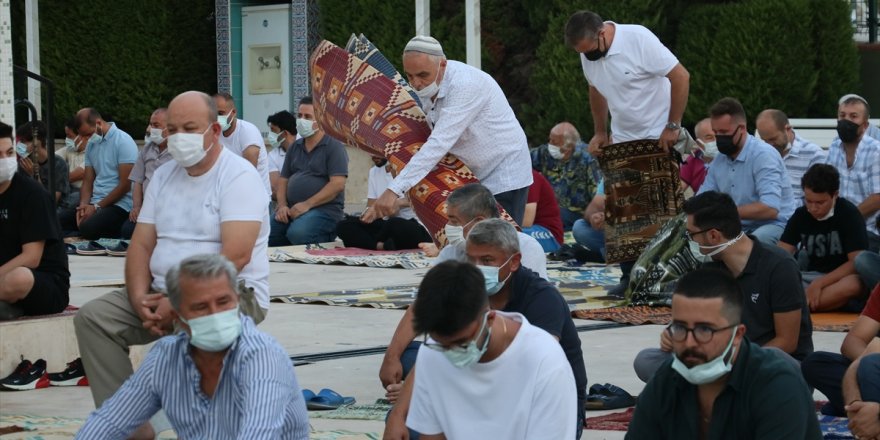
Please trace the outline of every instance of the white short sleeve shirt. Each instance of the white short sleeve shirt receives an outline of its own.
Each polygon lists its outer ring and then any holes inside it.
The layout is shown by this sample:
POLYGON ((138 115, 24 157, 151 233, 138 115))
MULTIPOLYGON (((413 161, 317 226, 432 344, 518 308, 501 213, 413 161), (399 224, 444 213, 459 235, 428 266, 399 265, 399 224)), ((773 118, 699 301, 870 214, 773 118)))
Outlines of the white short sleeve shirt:
POLYGON ((267 195, 271 195, 271 191, 268 174, 269 172, 268 157, 262 134, 258 128, 253 124, 247 121, 240 119, 236 119, 236 128, 229 137, 226 136, 221 133, 220 140, 222 145, 240 157, 246 148, 251 145, 256 145, 260 150, 256 169, 263 180, 267 195))
POLYGON ((671 84, 666 76, 679 62, 669 49, 665 47, 653 33, 643 26, 614 24, 616 32, 608 52, 605 56, 596 61, 588 61, 583 54, 579 54, 584 75, 589 83, 597 89, 607 101, 611 117, 611 134, 614 143, 643 139, 657 139, 667 123, 671 104, 671 84))

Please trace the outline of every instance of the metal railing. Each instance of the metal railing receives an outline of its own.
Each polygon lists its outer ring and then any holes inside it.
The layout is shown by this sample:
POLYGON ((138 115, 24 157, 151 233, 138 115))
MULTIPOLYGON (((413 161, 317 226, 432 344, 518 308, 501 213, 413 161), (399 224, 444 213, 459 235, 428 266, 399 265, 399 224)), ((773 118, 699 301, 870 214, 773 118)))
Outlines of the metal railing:
POLYGON ((851 10, 851 21, 853 26, 854 36, 854 40, 860 42, 867 42, 874 43, 878 42, 877 38, 878 32, 878 20, 880 17, 878 10, 878 0, 850 0, 851 10))

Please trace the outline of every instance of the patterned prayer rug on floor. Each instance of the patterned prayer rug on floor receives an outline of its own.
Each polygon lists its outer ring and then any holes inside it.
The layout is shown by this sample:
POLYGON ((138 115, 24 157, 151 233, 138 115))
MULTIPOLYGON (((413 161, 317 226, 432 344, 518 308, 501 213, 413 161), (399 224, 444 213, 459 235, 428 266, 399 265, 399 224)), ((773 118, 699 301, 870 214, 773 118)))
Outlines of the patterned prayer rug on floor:
POLYGON ((379 251, 353 248, 337 247, 332 243, 294 246, 268 248, 269 260, 273 262, 295 262, 313 264, 342 264, 354 266, 363 266, 385 268, 400 267, 406 269, 418 269, 430 267, 431 259, 427 257, 419 250, 379 251))
MULTIPOLYGON (((393 69, 389 62, 363 35, 349 39, 348 51, 323 40, 312 53, 310 60, 311 83, 315 104, 315 117, 326 133, 349 145, 363 150, 374 156, 388 158, 395 174, 402 170, 429 137, 430 129, 426 116, 411 94, 412 90, 401 83, 402 79, 399 74, 389 75, 393 69)), ((408 192, 412 207, 437 244, 441 246, 447 241, 443 229, 446 223, 446 198, 451 191, 466 184, 478 182, 471 170, 455 156, 446 154, 428 174, 408 192)), ((501 216, 512 221, 505 210, 501 216)))
MULTIPOLYGON (((5 414, 0 416, 0 434, 3 440, 66 440, 73 439, 76 433, 85 422, 84 419, 27 415, 13 415, 5 414)), ((164 431, 156 437, 160 440, 169 440, 178 438, 173 431, 164 431)))
POLYGON ((679 165, 675 151, 664 152, 657 140, 641 140, 613 144, 605 147, 599 161, 605 179, 606 211, 606 262, 635 261, 662 225, 680 212, 683 201, 683 194, 680 188, 679 165))
MULTIPOLYGON (((606 308, 620 303, 620 299, 607 296, 607 291, 616 284, 620 275, 618 267, 590 264, 582 266, 567 266, 561 263, 548 264, 548 274, 563 296, 572 311, 599 308, 606 308)), ((414 300, 418 290, 418 284, 408 285, 303 293, 273 296, 270 301, 295 304, 323 304, 341 306, 357 306, 377 308, 396 309, 408 307, 414 300)))
MULTIPOLYGON (((576 318, 591 320, 610 321, 627 324, 636 325, 652 324, 665 325, 671 321, 671 308, 663 306, 659 307, 639 306, 625 306, 623 307, 613 307, 598 309, 580 310, 573 312, 576 318)), ((827 313, 811 313, 814 331, 839 332, 848 332, 859 315, 852 313, 846 313, 831 312, 827 313)))
POLYGON ((343 406, 333 410, 309 411, 309 418, 336 419, 361 420, 367 420, 384 421, 388 412, 393 406, 384 399, 378 399, 375 403, 369 404, 358 404, 343 406))

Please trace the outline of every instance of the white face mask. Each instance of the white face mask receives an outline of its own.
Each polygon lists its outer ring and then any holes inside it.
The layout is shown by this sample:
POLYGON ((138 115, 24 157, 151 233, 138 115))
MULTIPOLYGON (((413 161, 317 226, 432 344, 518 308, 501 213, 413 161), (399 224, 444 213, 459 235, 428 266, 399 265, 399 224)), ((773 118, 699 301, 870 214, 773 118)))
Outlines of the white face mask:
POLYGON ((165 139, 162 135, 163 130, 159 128, 150 128, 149 133, 148 139, 152 142, 157 145, 161 144, 165 139))
POLYGON ((731 360, 734 356, 736 349, 731 348, 737 332, 733 330, 731 338, 724 352, 714 359, 708 362, 689 368, 682 362, 679 359, 676 354, 673 354, 673 359, 672 368, 687 381, 694 385, 701 385, 711 383, 717 380, 728 373, 732 370, 732 364, 731 360))
POLYGON ((415 92, 421 102, 423 110, 430 108, 431 100, 439 91, 439 85, 436 80, 439 79, 440 60, 439 62, 438 60, 437 77, 435 81, 419 90, 415 90, 415 92))
POLYGON ((447 245, 454 245, 464 240, 463 233, 463 226, 455 226, 448 224, 443 228, 447 238, 447 245))
POLYGON ((745 235, 743 231, 738 236, 733 239, 719 245, 707 246, 700 245, 693 241, 690 242, 691 251, 698 260, 701 260, 701 256, 708 259, 715 255, 716 255, 723 251, 735 243, 739 240, 745 235), (702 254, 700 250, 705 249, 714 249, 707 254, 702 254), (696 245, 696 248, 693 246, 696 245))
POLYGON ((76 149, 75 139, 66 138, 65 139, 65 147, 69 149, 76 149))
POLYGON ((17 158, 14 156, 9 157, 0 159, 0 183, 4 183, 11 180, 18 168, 17 158))
POLYGON ((716 142, 715 141, 705 142, 699 141, 703 148, 703 154, 708 157, 712 158, 716 157, 719 153, 716 142))
POLYGON ((278 148, 282 142, 281 133, 276 133, 271 131, 269 132, 268 133, 267 138, 270 144, 273 148, 278 148))
POLYGON ((229 117, 230 115, 228 114, 226 115, 218 115, 217 118, 218 123, 220 123, 222 131, 224 131, 224 132, 230 128, 231 124, 234 119, 229 117))
POLYGON ((314 127, 315 121, 310 120, 302 118, 297 118, 296 121, 297 130, 298 134, 305 138, 311 137, 318 130, 314 127))
POLYGON ((211 129, 210 125, 202 134, 194 133, 177 133, 168 137, 168 149, 173 159, 185 168, 193 166, 200 162, 214 146, 213 143, 206 151, 203 146, 204 135, 211 129))
POLYGON ((547 149, 550 156, 554 159, 558 160, 563 159, 564 155, 561 150, 561 147, 552 144, 548 144, 548 145, 547 149))

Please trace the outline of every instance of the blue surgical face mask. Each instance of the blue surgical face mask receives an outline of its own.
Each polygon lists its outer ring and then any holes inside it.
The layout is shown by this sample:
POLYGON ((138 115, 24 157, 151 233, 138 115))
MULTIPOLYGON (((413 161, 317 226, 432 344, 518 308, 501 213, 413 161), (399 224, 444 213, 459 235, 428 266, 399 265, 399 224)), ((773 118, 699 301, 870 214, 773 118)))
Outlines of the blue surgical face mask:
POLYGON ((76 149, 75 139, 65 138, 65 147, 72 150, 76 149))
POLYGON ((221 128, 224 132, 230 128, 232 123, 235 118, 231 115, 235 112, 231 112, 226 115, 218 115, 217 118, 218 123, 221 125, 221 128))
POLYGON ((509 272, 507 277, 503 280, 499 281, 498 277, 501 268, 508 264, 511 260, 513 255, 511 255, 501 266, 497 267, 491 266, 477 265, 477 268, 483 273, 485 281, 485 285, 487 293, 490 296, 497 294, 503 287, 506 282, 511 276, 512 272, 509 272))
POLYGON ((303 118, 296 118, 296 125, 298 134, 305 138, 311 137, 317 131, 315 127, 315 121, 303 118))
POLYGON ((283 140, 281 136, 281 132, 277 133, 270 131, 269 131, 267 135, 267 138, 270 144, 273 148, 278 148, 283 140))
POLYGON ((23 158, 28 156, 27 145, 21 142, 17 142, 15 146, 15 150, 18 155, 19 156, 23 158))
POLYGON ((210 315, 194 318, 188 321, 181 317, 180 320, 188 325, 190 329, 190 344, 202 350, 209 352, 218 352, 227 349, 241 335, 241 320, 239 316, 239 307, 216 313, 210 315))
POLYGON ((465 368, 470 366, 479 361, 488 349, 488 345, 491 335, 491 328, 486 329, 488 311, 484 314, 481 326, 474 339, 469 342, 466 348, 456 347, 451 348, 442 352, 449 361, 457 368, 465 368), (477 348, 477 342, 483 333, 485 329, 487 334, 483 343, 482 347, 477 348))
POLYGON ((673 354, 673 359, 672 368, 687 381, 694 385, 701 385, 711 383, 717 380, 728 373, 732 370, 732 359, 736 351, 732 345, 736 335, 736 328, 733 329, 731 338, 726 348, 723 353, 711 361, 689 368, 681 361, 676 354, 673 354))

